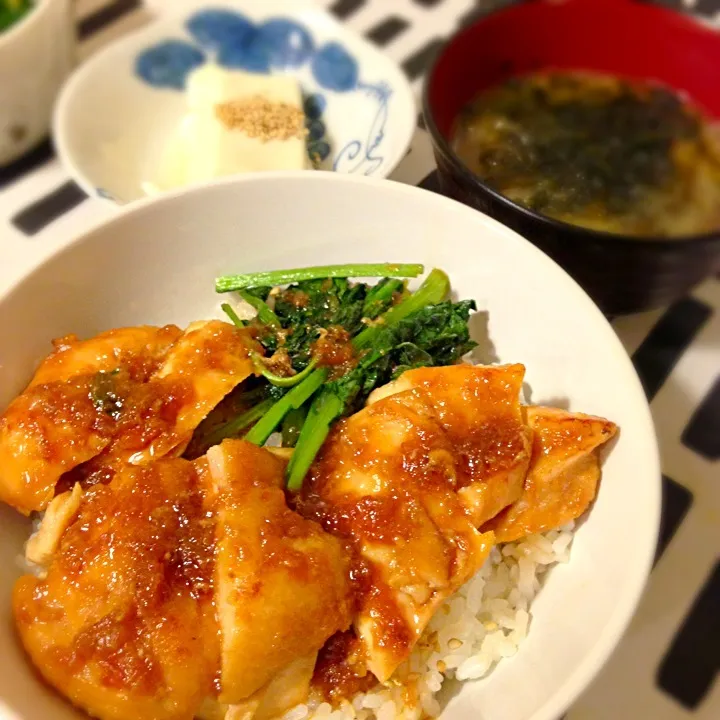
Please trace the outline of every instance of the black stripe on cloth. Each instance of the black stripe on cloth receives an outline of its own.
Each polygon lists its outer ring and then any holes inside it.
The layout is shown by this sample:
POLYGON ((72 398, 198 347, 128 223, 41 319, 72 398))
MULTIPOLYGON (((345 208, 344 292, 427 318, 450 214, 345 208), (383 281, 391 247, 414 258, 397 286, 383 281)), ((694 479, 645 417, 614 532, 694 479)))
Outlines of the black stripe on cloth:
POLYGON ((0 189, 9 184, 17 180, 24 175, 36 169, 47 162, 54 157, 54 150, 49 139, 46 139, 38 146, 11 164, 6 166, 0 167, 0 189))
POLYGON ((411 80, 415 80, 426 71, 440 48, 444 43, 443 39, 437 38, 430 41, 402 63, 402 68, 411 80))
POLYGON ((420 5, 424 7, 433 7, 445 1, 443 0, 413 0, 415 4, 420 5))
POLYGON ((658 562, 669 545, 691 507, 694 498, 690 491, 664 474, 662 478, 663 486, 662 511, 659 536, 654 563, 658 562))
POLYGON ((693 298, 688 297, 673 304, 658 321, 633 355, 633 361, 642 383, 649 401, 653 399, 673 369, 695 337, 712 314, 711 307, 693 298))
POLYGON ((336 0, 328 10, 339 19, 345 20, 355 13, 366 4, 366 0, 336 0))
POLYGON ((397 16, 391 16, 382 21, 369 30, 365 36, 380 47, 386 46, 409 27, 409 22, 402 18, 397 16))
POLYGON ((143 1, 139 0, 115 0, 102 8, 90 14, 79 22, 77 28, 78 37, 82 40, 106 27, 119 19, 126 14, 141 7, 143 1))
POLYGON ((61 216, 73 209, 88 197, 74 182, 70 181, 60 186, 55 190, 26 208, 12 218, 11 223, 22 232, 30 236, 35 235, 61 216))
POLYGON ((720 594, 720 562, 717 562, 711 574, 695 600, 693 606, 673 640, 658 669, 656 680, 658 687, 677 701, 680 705, 689 710, 696 710, 711 690, 720 670, 720 594))
POLYGON ((695 452, 712 461, 720 459, 720 377, 719 375, 710 391, 693 414, 688 424, 682 433, 681 440, 684 445, 695 452))
POLYGON ((0 189, 19 179, 24 175, 38 168, 53 158, 56 153, 49 138, 42 142, 34 149, 24 155, 19 159, 9 165, 0 168, 0 189))

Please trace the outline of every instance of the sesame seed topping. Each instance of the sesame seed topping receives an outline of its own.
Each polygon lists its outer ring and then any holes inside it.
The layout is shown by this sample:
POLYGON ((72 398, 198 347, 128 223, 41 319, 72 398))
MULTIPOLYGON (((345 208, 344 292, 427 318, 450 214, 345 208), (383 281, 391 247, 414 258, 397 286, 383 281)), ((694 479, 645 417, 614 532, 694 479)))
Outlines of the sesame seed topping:
POLYGON ((304 138, 307 134, 307 130, 304 125, 304 114, 300 108, 291 104, 282 102, 272 102, 259 95, 221 103, 215 105, 215 114, 219 121, 229 130, 238 130, 244 133, 249 137, 258 139, 263 142, 274 140, 287 140, 293 138, 304 138))

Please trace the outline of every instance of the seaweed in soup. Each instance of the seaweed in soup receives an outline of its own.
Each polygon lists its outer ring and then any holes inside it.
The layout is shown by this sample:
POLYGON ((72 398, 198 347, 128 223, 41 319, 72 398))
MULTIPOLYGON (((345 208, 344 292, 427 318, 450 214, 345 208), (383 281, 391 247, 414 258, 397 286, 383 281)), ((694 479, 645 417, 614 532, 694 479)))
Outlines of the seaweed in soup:
POLYGON ((460 114, 453 132, 453 147, 463 161, 491 187, 524 206, 554 218, 595 229, 637 235, 681 235, 710 231, 720 226, 720 159, 706 119, 679 95, 662 86, 585 73, 548 72, 514 78, 481 94, 460 114))

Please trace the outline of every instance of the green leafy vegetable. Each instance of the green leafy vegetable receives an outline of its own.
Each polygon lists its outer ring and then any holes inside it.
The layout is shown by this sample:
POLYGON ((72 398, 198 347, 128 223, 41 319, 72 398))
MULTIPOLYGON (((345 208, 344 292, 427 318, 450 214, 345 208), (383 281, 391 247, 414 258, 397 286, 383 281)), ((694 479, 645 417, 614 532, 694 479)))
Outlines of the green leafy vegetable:
POLYGON ((194 459, 204 454, 209 448, 227 438, 234 437, 247 428, 267 411, 276 401, 278 392, 284 392, 254 378, 250 378, 236 388, 223 399, 197 427, 184 454, 187 459, 194 459))
POLYGON ((357 346, 362 337, 364 344, 372 347, 362 357, 356 367, 340 378, 326 384, 314 399, 288 470, 288 489, 298 489, 316 454, 335 420, 358 409, 373 389, 386 383, 408 369, 414 367, 453 364, 476 345, 469 337, 467 323, 470 311, 476 309, 473 301, 454 303, 447 301, 441 302, 449 290, 443 273, 428 278, 418 291, 383 315, 384 322, 373 326, 356 337, 353 342, 357 346), (439 300, 436 304, 421 306, 417 299, 424 299, 439 300))
POLYGON ((275 312, 285 332, 282 344, 292 359, 293 367, 297 370, 304 368, 311 360, 313 343, 319 338, 322 330, 339 325, 352 335, 362 328, 363 309, 366 296, 366 286, 362 284, 351 285, 345 277, 336 279, 308 280, 290 286, 275 297, 275 312))
POLYGON ((255 366, 259 373, 264 377, 274 386, 280 388, 289 388, 298 384, 311 374, 317 364, 313 359, 301 372, 288 376, 280 376, 272 373, 264 364, 262 357, 255 355, 255 366))
POLYGON ((281 271, 274 271, 224 276, 216 279, 216 292, 226 292, 261 286, 280 286, 307 280, 333 278, 366 277, 406 277, 415 278, 425 270, 421 264, 406 264, 380 263, 378 264, 358 264, 319 266, 281 271))
POLYGON ((475 347, 476 343, 469 338, 468 322, 470 313, 476 309, 474 301, 464 301, 456 303, 448 301, 424 307, 399 322, 393 330, 394 339, 393 356, 396 361, 396 366, 407 365, 414 367, 430 364, 436 366, 450 365, 456 362, 464 355, 475 347), (415 361, 402 363, 398 360, 404 356, 406 360, 410 359, 410 345, 433 358, 431 363, 419 363, 419 357, 415 351, 415 361))
POLYGON ((281 347, 287 352, 296 371, 301 371, 311 363, 313 346, 325 329, 339 326, 353 336, 365 327, 363 320, 375 318, 394 304, 397 295, 404 287, 404 282, 385 277, 378 285, 373 287, 360 283, 352 284, 345 278, 325 278, 301 281, 276 294, 274 312, 279 322, 274 333, 263 333, 259 339, 269 355, 281 347))
POLYGON ((393 349, 394 368, 392 374, 392 379, 395 379, 405 371, 415 368, 432 366, 435 364, 432 355, 415 344, 411 342, 404 342, 393 349))
POLYGON ((223 310, 234 325, 239 328, 245 327, 245 323, 239 317, 233 308, 227 303, 221 303, 221 309, 223 310))
POLYGON ((242 430, 247 428, 257 421, 273 406, 274 402, 272 398, 268 398, 242 413, 229 422, 219 427, 212 433, 204 437, 205 450, 219 443, 224 439, 234 437, 240 434, 242 430))
POLYGON ((292 409, 297 409, 303 405, 326 380, 328 373, 326 369, 322 368, 313 370, 311 374, 290 390, 276 402, 246 436, 246 440, 257 445, 263 445, 283 420, 288 411, 292 409))
MULTIPOLYGON (((382 322, 364 329, 351 342, 358 351, 375 344, 381 337, 385 338, 385 347, 392 339, 387 332, 405 317, 429 302, 441 302, 449 291, 449 281, 443 271, 433 270, 417 291, 382 315, 382 322)), ((288 399, 291 394, 304 388, 313 388, 305 399, 310 397, 326 380, 328 373, 327 369, 317 369, 276 404, 248 435, 246 439, 257 444, 262 445, 282 421, 287 412, 293 407, 299 407, 302 403, 294 406, 288 399), (318 373, 323 373, 322 381, 318 379, 318 373)), ((368 392, 378 383, 381 373, 369 367, 376 360, 382 357, 382 352, 374 351, 371 355, 364 357, 356 368, 337 382, 342 382, 342 399, 340 410, 353 404, 362 388, 368 392), (367 377, 363 375, 360 368, 367 368, 367 377)), ((308 437, 313 428, 318 422, 316 417, 312 425, 305 424, 299 442, 308 437)), ((328 416, 325 408, 322 418, 328 416)), ((339 388, 331 382, 329 387, 339 388)))
POLYGON ((419 367, 452 365, 476 345, 469 337, 467 322, 470 312, 475 306, 471 300, 459 303, 445 302, 419 309, 393 326, 379 328, 371 350, 365 352, 355 367, 338 379, 326 383, 320 395, 333 394, 341 400, 341 414, 348 414, 357 410, 365 401, 372 390, 391 381, 408 369, 419 367))
MULTIPOLYGON (((208 435, 212 441, 236 433, 254 423, 244 438, 261 446, 281 427, 283 446, 296 448, 288 467, 288 488, 297 490, 335 421, 361 407, 373 390, 412 368, 453 364, 475 345, 469 338, 468 317, 475 306, 472 301, 453 303, 447 299, 451 288, 447 275, 437 268, 431 271, 415 293, 408 292, 402 278, 422 271, 422 266, 355 265, 325 267, 224 278, 219 284, 225 289, 239 289, 240 296, 257 310, 257 316, 249 324, 268 355, 276 354, 275 360, 296 373, 288 376, 274 374, 273 363, 258 355, 252 359, 266 391, 256 415, 246 410, 208 435), (351 283, 347 277, 383 275, 378 284, 351 283), (273 286, 285 284, 286 288, 273 291, 274 308, 265 303, 273 286), (341 365, 324 366, 328 359, 341 365), (346 337, 353 349, 347 354, 346 337)), ((244 326, 230 306, 222 305, 234 324, 244 326)))
POLYGON ((363 306, 362 317, 370 319, 375 319, 394 304, 396 296, 399 296, 405 289, 405 283, 400 280, 392 278, 383 278, 378 284, 368 289, 363 306))
POLYGON ((331 423, 338 417, 342 410, 342 401, 337 395, 321 393, 312 403, 306 420, 301 430, 297 445, 287 469, 287 488, 293 492, 299 490, 307 471, 328 435, 331 423))
POLYGON ((291 409, 284 418, 282 428, 282 446, 293 448, 296 444, 301 430, 304 424, 307 414, 307 408, 303 406, 297 409, 291 409))
POLYGON ((367 327, 354 338, 353 343, 357 349, 367 348, 374 344, 375 340, 383 330, 396 324, 401 320, 424 306, 442 302, 449 293, 450 289, 450 283, 446 274, 438 269, 433 269, 415 293, 410 295, 398 304, 392 307, 382 315, 382 323, 375 324, 367 327))
MULTIPOLYGON (((309 375, 316 365, 316 361, 311 361, 303 371, 289 376, 282 376, 272 373, 266 366, 263 358, 258 353, 251 353, 255 368, 257 372, 267 379, 269 383, 277 387, 286 388, 292 387, 300 382, 309 375)), ((223 303, 220 308, 225 312, 236 327, 242 328, 247 326, 239 317, 232 307, 228 303, 223 303)), ((268 307, 268 312, 272 312, 268 307)), ((268 317, 266 313, 264 317, 268 317)))
POLYGON ((245 289, 246 293, 264 301, 266 301, 272 289, 272 286, 268 285, 266 286, 261 286, 249 287, 245 289))
POLYGON ((274 327, 280 327, 280 322, 276 315, 266 302, 250 292, 240 290, 238 293, 242 299, 253 307, 257 312, 257 319, 260 323, 274 327))

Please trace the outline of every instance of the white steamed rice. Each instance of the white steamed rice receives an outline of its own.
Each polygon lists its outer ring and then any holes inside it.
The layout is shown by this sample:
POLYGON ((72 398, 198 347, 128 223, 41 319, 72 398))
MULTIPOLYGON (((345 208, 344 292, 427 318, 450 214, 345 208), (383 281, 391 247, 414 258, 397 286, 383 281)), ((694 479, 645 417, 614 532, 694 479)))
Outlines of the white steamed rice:
POLYGON ((550 566, 569 561, 574 523, 558 529, 493 548, 487 561, 476 575, 439 608, 413 652, 409 661, 397 672, 398 682, 389 686, 380 686, 366 693, 359 693, 336 709, 326 702, 297 705, 284 715, 283 720, 415 720, 426 716, 437 717, 442 709, 436 696, 446 680, 474 680, 486 676, 499 661, 515 654, 528 632, 531 619, 530 605, 539 590, 550 566))

